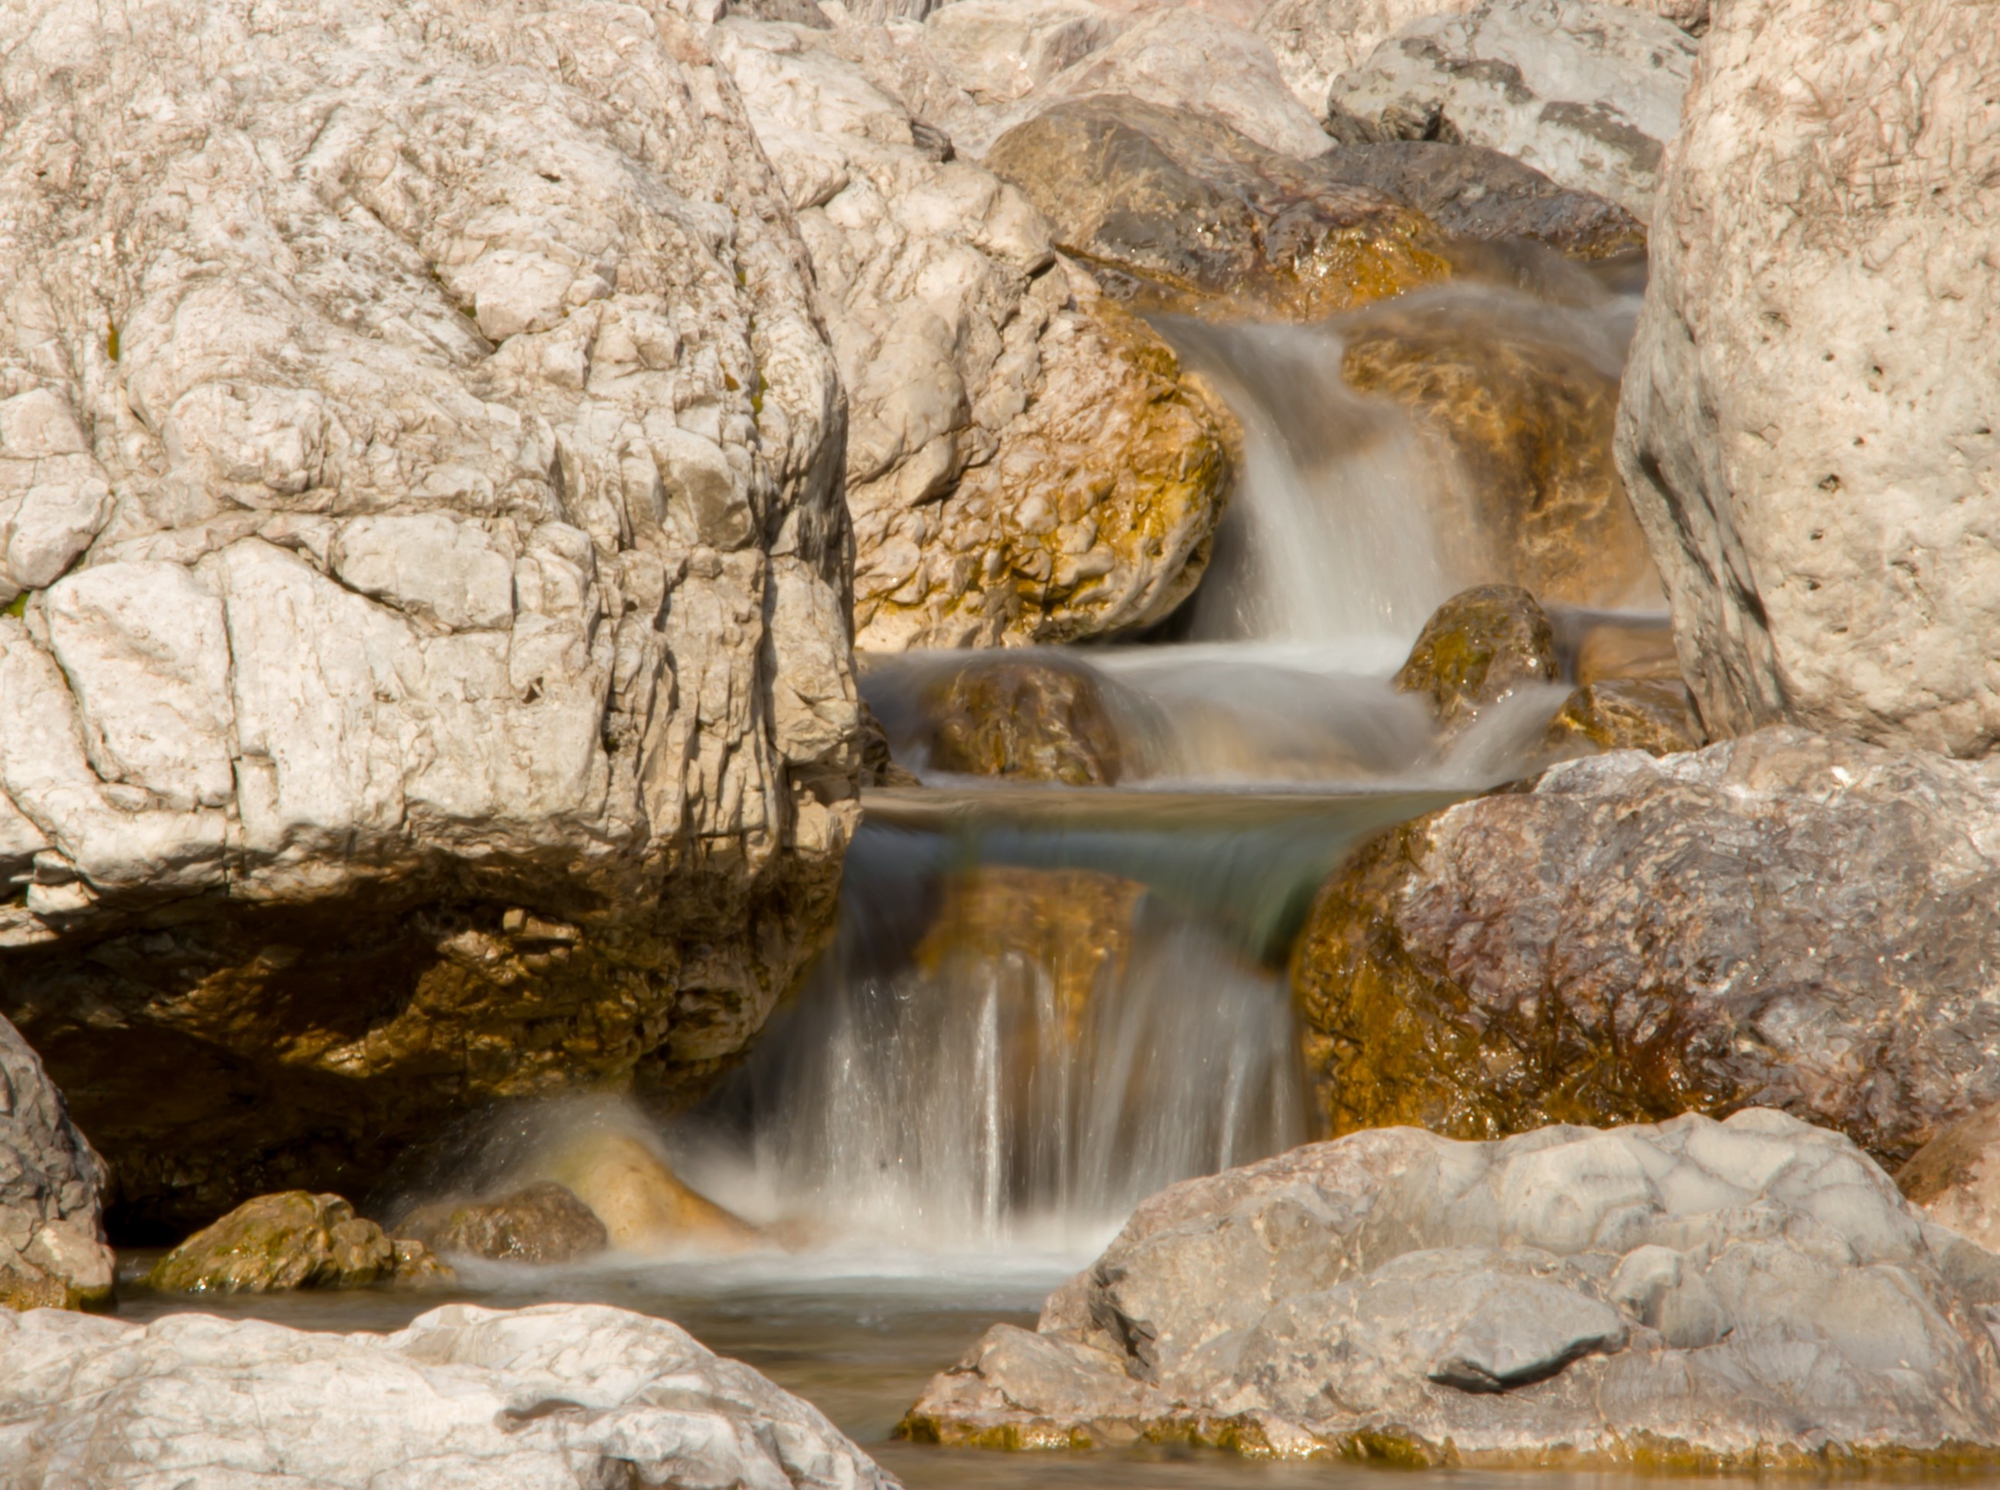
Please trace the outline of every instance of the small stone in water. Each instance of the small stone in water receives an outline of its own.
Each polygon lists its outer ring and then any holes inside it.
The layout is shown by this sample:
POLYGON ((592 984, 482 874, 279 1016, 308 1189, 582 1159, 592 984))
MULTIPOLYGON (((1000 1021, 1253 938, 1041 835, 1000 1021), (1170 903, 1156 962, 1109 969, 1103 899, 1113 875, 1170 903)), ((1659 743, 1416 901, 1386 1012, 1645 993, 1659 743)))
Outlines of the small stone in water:
POLYGON ((338 1195, 291 1191, 256 1197, 183 1242, 156 1265, 147 1278, 151 1287, 168 1292, 265 1292, 310 1287, 357 1288, 385 1279, 416 1283, 451 1282, 451 1270, 432 1256, 421 1242, 390 1239, 378 1224, 356 1216, 351 1205, 338 1195))
POLYGON ((496 1261, 555 1264, 577 1261, 605 1251, 610 1241, 603 1221, 568 1188, 550 1181, 540 1181, 485 1203, 457 1204, 446 1203, 422 1209, 408 1218, 402 1227, 439 1253, 459 1253, 496 1261))

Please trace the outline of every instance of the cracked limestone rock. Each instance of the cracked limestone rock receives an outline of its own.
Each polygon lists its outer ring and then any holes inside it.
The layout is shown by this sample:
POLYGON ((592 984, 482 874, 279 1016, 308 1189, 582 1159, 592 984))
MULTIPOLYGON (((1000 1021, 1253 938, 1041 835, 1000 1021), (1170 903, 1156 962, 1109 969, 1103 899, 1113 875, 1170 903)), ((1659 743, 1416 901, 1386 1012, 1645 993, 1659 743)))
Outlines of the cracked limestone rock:
POLYGON ((0 1485, 10 1490, 119 1490, 164 1484, 257 1484, 279 1490, 369 1490, 420 1485, 435 1490, 674 1483, 779 1490, 893 1490, 896 1483, 817 1411, 744 1365, 715 1356, 672 1323, 602 1306, 550 1304, 508 1312, 455 1304, 433 1311, 394 1334, 305 1332, 259 1321, 177 1313, 143 1326, 46 1312, 0 1320, 0 1485))
POLYGON ((1084 1446, 1167 1436, 1285 1457, 1337 1456, 1407 1463, 1747 1469, 1846 1461, 1951 1465, 2000 1459, 2000 1363, 1974 1278, 1997 1259, 1925 1225, 1881 1170, 1845 1138, 1766 1109, 1749 1109, 1721 1123, 1696 1115, 1633 1128, 1551 1127, 1500 1142, 1462 1143, 1407 1127, 1372 1130, 1173 1187, 1145 1202, 1095 1264, 1049 1296, 1036 1333, 996 1325, 955 1368, 934 1378, 902 1426, 906 1437, 1000 1447, 1084 1446))
POLYGON ((1992 355, 2000 322, 2000 4, 1926 0, 1874 18, 1801 0, 1758 0, 1722 8, 1708 37, 1655 218, 1651 279, 1633 342, 1620 409, 1617 458, 1663 573, 1687 680, 1712 731, 1731 736, 1779 721, 1890 744, 1980 757, 2000 744, 2000 659, 1989 641, 2000 616, 2000 365, 1992 355))
POLYGON ((5 1019, 0 1017, 0 1304, 12 1309, 91 1307, 111 1302, 115 1260, 103 1237, 102 1209, 106 1168, 71 1118, 36 1054, 5 1019))
POLYGON ((116 12, 59 0, 0 15, 0 524, 7 592, 32 591, 0 623, 0 995, 119 1172, 121 1212, 136 1226, 179 1235, 259 1191, 342 1189, 467 1103, 587 1083, 684 1092, 750 1039, 828 927, 860 769, 857 700, 849 662, 840 390, 799 237, 728 76, 664 4, 141 0, 116 12))
POLYGON ((1144 324, 1101 297, 1091 277, 1053 253, 1046 222, 1024 194, 974 163, 943 159, 901 105, 817 31, 730 19, 712 32, 797 211, 848 394, 847 500, 855 522, 855 645, 875 651, 1056 642, 1148 625, 1170 613, 1199 581, 1230 481, 1228 415, 1184 377, 1172 351, 1144 324))

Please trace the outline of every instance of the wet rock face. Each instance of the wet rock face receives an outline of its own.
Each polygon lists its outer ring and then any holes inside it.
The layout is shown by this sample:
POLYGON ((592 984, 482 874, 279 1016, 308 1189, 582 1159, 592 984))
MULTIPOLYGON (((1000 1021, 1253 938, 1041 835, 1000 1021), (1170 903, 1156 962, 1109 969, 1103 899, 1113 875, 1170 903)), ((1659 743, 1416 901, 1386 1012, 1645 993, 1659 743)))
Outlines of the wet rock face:
POLYGON ((1498 701, 1523 683, 1553 681, 1558 673, 1553 632, 1549 619, 1529 592, 1516 586, 1486 585, 1467 590, 1445 602, 1428 620, 1394 681, 1398 691, 1427 694, 1440 724, 1450 726, 1469 722, 1482 706, 1498 701))
POLYGON ((1899 1187, 1911 1202, 1921 1207, 1932 1222, 1947 1228, 1989 1250, 2000 1250, 2000 1103, 1979 1110, 1947 1127, 1915 1154, 1896 1174, 1899 1187))
POLYGON ((1707 741, 1687 687, 1675 679, 1618 679, 1591 683, 1577 689, 1552 719, 1548 732, 1548 745, 1560 751, 1583 745, 1602 751, 1638 749, 1657 756, 1698 749, 1707 741))
POLYGON ((1364 121, 1382 138, 1458 139, 1515 157, 1567 187, 1599 194, 1647 222, 1659 182, 1662 151, 1676 130, 1697 47, 1670 21, 1627 7, 1584 0, 1489 0, 1463 15, 1432 15, 1411 21, 1331 84, 1327 107, 1337 133, 1341 116, 1364 121))
POLYGON ((1497 1143, 1460 1143, 1406 1127, 1363 1133, 1171 1188, 1142 1205, 1097 1263, 1050 1296, 1036 1333, 999 1325, 926 1389, 903 1432, 946 1442, 1035 1447, 1183 1436, 1257 1453, 1346 1456, 1414 1463, 1805 1467, 1826 1456, 2000 1456, 2000 1367, 1979 1306, 1953 1279, 1894 1183, 1846 1138, 1755 1108, 1721 1123, 1697 1116, 1611 1131, 1559 1126, 1497 1143))
POLYGON ((937 770, 996 778, 1084 786, 1115 786, 1124 768, 1118 732, 1092 673, 1045 660, 992 659, 963 666, 932 687, 926 703, 931 722, 929 764, 937 770))
POLYGON ((1500 578, 1528 589, 1549 603, 1612 605, 1644 591, 1655 575, 1646 544, 1617 473, 1611 449, 1619 394, 1615 370, 1555 334, 1516 304, 1467 291, 1412 306, 1383 305, 1354 320, 1347 336, 1341 371, 1351 387, 1396 399, 1448 459, 1478 527, 1475 551, 1495 556, 1500 578))
POLYGON ((234 1475, 285 1490, 408 1483, 414 1465, 432 1485, 552 1485, 674 1482, 835 1490, 889 1490, 895 1484, 816 1410, 743 1365, 716 1357, 671 1323, 600 1306, 544 1305, 507 1312, 455 1305, 430 1312, 394 1335, 309 1333, 260 1322, 177 1314, 145 1326, 45 1313, 0 1323, 0 1455, 22 1484, 128 1487, 234 1475))
POLYGON ((114 1164, 127 1220, 176 1236, 259 1190, 338 1188, 464 1103, 585 1083, 691 1084, 750 1038, 829 924, 859 763, 846 631, 839 383, 811 302, 804 251, 731 87, 669 10, 615 5, 148 4, 111 29, 77 4, 46 6, 9 35, 0 212, 0 488, 72 524, 6 583, 34 590, 0 628, 0 876, 26 892, 0 911, 0 994, 114 1164))
POLYGON ((1694 693, 1718 734, 1739 734, 1776 721, 1893 744, 1979 757, 2000 743, 2000 663, 1990 642, 2000 605, 2000 560, 1990 544, 2000 466, 2000 371, 1987 351, 2000 335, 2000 269, 1990 251, 2000 219, 2000 136, 1992 125, 2000 46, 1990 6, 1929 2, 1902 7, 1881 26, 1850 11, 1763 0, 1718 10, 1681 138, 1669 155, 1650 285, 1632 347, 1618 434, 1618 459, 1661 566, 1694 693), (1744 263, 1773 264, 1773 274, 1741 275, 1744 263))
POLYGON ((1160 620, 1182 601, 1198 582, 1229 485, 1228 416, 1185 378, 1171 350, 1142 323, 1101 300, 1091 277, 1053 255, 1046 223, 1022 193, 971 162, 941 158, 937 143, 861 66, 836 51, 845 38, 731 21, 714 34, 798 213, 848 395, 847 498, 855 519, 855 643, 874 651, 1069 640, 1160 620))
POLYGON ((582 1260, 605 1251, 611 1238, 603 1221, 580 1198, 562 1184, 543 1179, 486 1202, 437 1204, 413 1213, 398 1227, 440 1254, 469 1256, 494 1261, 540 1264, 561 1264, 582 1260))
POLYGON ((149 1286, 165 1292, 212 1293, 265 1292, 305 1288, 353 1288, 389 1280, 428 1284, 449 1282, 452 1274, 421 1242, 391 1239, 377 1223, 359 1217, 343 1197, 296 1191, 256 1197, 185 1241, 157 1263, 146 1279, 149 1286))
POLYGON ((1375 841, 1326 883, 1297 947, 1292 974, 1322 1110, 1334 1133, 1404 1121, 1461 1137, 1495 1137, 1558 1121, 1621 1122, 1761 1103, 1845 1132, 1884 1162, 1901 1162, 1955 1118, 2000 1097, 2000 1019, 1992 993, 2000 936, 1989 909, 2000 871, 2000 784, 1978 767, 1777 729, 1658 762, 1630 752, 1555 766, 1529 789, 1481 797, 1403 826, 1375 841))
POLYGON ((0 1305, 11 1309, 92 1307, 110 1302, 114 1278, 114 1259, 104 1240, 102 1210, 106 1168, 71 1118, 35 1053, 5 1019, 0 1019, 0 1305))

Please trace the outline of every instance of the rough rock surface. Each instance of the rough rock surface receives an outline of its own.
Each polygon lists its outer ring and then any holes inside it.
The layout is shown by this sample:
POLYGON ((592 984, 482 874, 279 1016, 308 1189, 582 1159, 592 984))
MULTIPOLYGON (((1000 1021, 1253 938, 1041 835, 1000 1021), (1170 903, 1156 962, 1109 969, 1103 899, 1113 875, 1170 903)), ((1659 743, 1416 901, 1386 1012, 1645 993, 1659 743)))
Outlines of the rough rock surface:
POLYGON ((1107 708, 1095 673, 1048 657, 981 660, 956 667, 926 690, 927 764, 938 771, 1027 781, 1056 782, 1074 786, 1115 786, 1123 773, 1123 750, 1118 729, 1107 708))
POLYGON ((1111 41, 1120 28, 1118 18, 1089 0, 955 0, 932 11, 923 21, 923 47, 948 78, 980 104, 1003 106, 1022 98, 1111 41))
POLYGON ((1185 379, 1173 354, 1146 326, 1100 298, 1089 276, 1055 258, 1043 218, 1020 192, 973 163, 939 160, 901 105, 816 32, 729 21, 716 34, 799 216, 851 403, 846 495, 855 520, 855 643, 869 651, 1064 640, 1156 622, 1181 602, 1199 580, 1230 480, 1225 416, 1185 379))
POLYGON ((2000 620, 2000 370, 1989 350, 2000 337, 2000 113, 2000 5, 1923 0, 1877 17, 1803 0, 1759 0, 1719 10, 1687 108, 1688 130, 1669 153, 1647 294, 1627 369, 1618 440, 1619 462, 1662 568, 1687 678, 1713 731, 1726 736, 1782 720, 1833 733, 1977 757, 2000 743, 2000 660, 1989 640, 2000 620))
POLYGON ((0 489, 27 489, 10 542, 9 583, 39 587, 0 632, 0 876, 26 891, 0 910, 0 994, 117 1170, 123 1213, 177 1235, 257 1191, 333 1188, 465 1101, 641 1075, 668 1090, 701 1078, 753 1034, 828 926, 858 775, 856 703, 846 640, 839 380, 811 301, 804 250, 728 78, 663 5, 142 1, 117 13, 63 0, 0 17, 0 489))
POLYGON ((1331 85, 1328 113, 1360 119, 1389 137, 1405 137, 1419 125, 1429 138, 1454 137, 1513 156, 1569 187, 1605 196, 1643 221, 1649 221, 1664 146, 1676 132, 1696 50, 1695 43, 1672 23, 1641 11, 1587 0, 1490 0, 1464 15, 1436 15, 1412 21, 1331 85))
POLYGON ((1616 1122, 1763 1104, 1845 1132, 1885 1162, 1901 1162, 1947 1124, 2000 1095, 2000 925, 1990 913, 2000 877, 2000 778, 1990 769, 1779 728, 1663 760, 1628 751, 1554 766, 1532 786, 1463 803, 1396 829, 1366 847, 1324 886, 1296 950, 1292 975, 1323 1110, 1335 1133, 1404 1121, 1463 1137, 1493 1137, 1559 1121, 1616 1122))
POLYGON ((505 1312, 455 1304, 426 1314, 396 1334, 329 1334, 192 1314, 172 1315, 144 1326, 42 1312, 0 1324, 0 1484, 56 1490, 101 1490, 195 1484, 368 1490, 421 1485, 431 1490, 669 1484, 811 1490, 891 1490, 895 1483, 813 1408, 744 1365, 715 1356, 672 1323, 601 1306, 547 1305, 505 1312))
POLYGON ((1405 1462, 1745 1469, 1844 1461, 1988 1463, 2000 1457, 2000 1358, 1976 1300, 1887 1176, 1844 1137, 1756 1108, 1721 1123, 1699 1116, 1609 1131, 1557 1126, 1497 1143, 1460 1143, 1407 1127, 1372 1131, 1173 1187, 1143 1204, 1096 1263, 1050 1297, 1036 1333, 996 1325, 953 1370, 934 1379, 903 1425, 908 1436, 1022 1447, 1127 1441, 1142 1432, 1289 1456, 1329 1454, 1405 1462))
POLYGON ((1922 1207, 1928 1218, 1989 1250, 2000 1250, 2000 1104, 1983 1108, 1947 1127, 1914 1155, 1896 1174, 1899 1187, 1911 1202, 1922 1207))
POLYGON ((426 1206, 406 1217, 398 1228, 440 1254, 468 1256, 494 1261, 549 1265, 580 1261, 606 1250, 611 1240, 605 1223, 564 1184, 542 1179, 490 1200, 465 1203, 444 1202, 426 1206))
POLYGON ((1707 741, 1686 686, 1677 679, 1616 679, 1595 682, 1576 689, 1550 722, 1547 743, 1561 751, 1582 744, 1601 751, 1639 749, 1656 756, 1697 749, 1707 741))
POLYGON ((265 1292, 301 1288, 352 1288, 387 1280, 425 1285, 450 1281, 452 1271, 433 1257, 421 1241, 391 1239, 377 1223, 358 1216, 343 1197, 298 1191, 256 1197, 186 1240, 158 1262, 147 1276, 148 1285, 161 1291, 203 1293, 265 1292))
POLYGON ((1393 683, 1399 691, 1426 694, 1440 724, 1451 726, 1466 723, 1484 706, 1496 702, 1524 683, 1554 681, 1558 670, 1551 622, 1531 593, 1517 586, 1484 585, 1460 593, 1445 602, 1429 617, 1393 683))
POLYGON ((10 1024, 0 1017, 0 1306, 13 1309, 87 1307, 110 1302, 114 1277, 114 1258, 104 1239, 102 1209, 106 1167, 74 1123, 36 1055, 10 1024))
POLYGON ((1472 9, 1478 0, 1271 0, 1254 23, 1256 31, 1272 46, 1282 75, 1296 97, 1317 115, 1324 115, 1330 87, 1336 78, 1364 64, 1376 47, 1411 23, 1436 15, 1459 13, 1472 9))

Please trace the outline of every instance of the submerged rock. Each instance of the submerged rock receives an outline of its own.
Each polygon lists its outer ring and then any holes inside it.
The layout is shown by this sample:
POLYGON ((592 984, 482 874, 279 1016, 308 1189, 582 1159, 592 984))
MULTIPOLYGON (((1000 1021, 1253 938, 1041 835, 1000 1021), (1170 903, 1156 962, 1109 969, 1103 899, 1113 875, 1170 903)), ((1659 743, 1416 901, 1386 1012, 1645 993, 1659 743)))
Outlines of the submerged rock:
POLYGON ((906 1437, 1024 1449, 1180 1437, 1260 1454, 1324 1455, 1407 1463, 1756 1469, 1844 1462, 1984 1464, 2000 1459, 2000 1366, 1979 1305, 1947 1272, 1923 1225, 1885 1174, 1843 1137, 1758 1108, 1719 1123, 1700 1116, 1610 1131, 1561 1126, 1495 1143, 1460 1143, 1407 1127, 1367 1132, 1173 1187, 1143 1204, 1098 1261, 1049 1297, 1036 1333, 996 1325, 954 1369, 935 1377, 902 1424, 906 1437))
POLYGON ((1486 585, 1464 591, 1444 603, 1430 616, 1393 683, 1399 691, 1427 694, 1440 724, 1450 727, 1469 722, 1482 706, 1496 702, 1524 683, 1553 681, 1558 676, 1553 633, 1548 617, 1530 592, 1516 586, 1486 585))
POLYGON ((1599 620, 1588 625, 1576 642, 1573 661, 1574 679, 1579 686, 1620 679, 1647 679, 1681 681, 1681 673, 1671 623, 1662 624, 1648 620, 1599 620))
POLYGON ((1778 729, 1658 761, 1630 752, 1556 765, 1529 788, 1478 798, 1406 824, 1375 840, 1325 884, 1295 952, 1292 975, 1322 1112, 1334 1133, 1407 1121, 1459 1137, 1490 1137, 1563 1121, 1612 1123, 1760 1103, 1845 1132, 1884 1162, 1901 1162, 1953 1120, 2000 1097, 2000 924, 1990 912, 2000 875, 2000 782, 1990 769, 1778 729))
POLYGON ((1511 155, 1564 185, 1608 198, 1643 222, 1649 220, 1665 144, 1674 137, 1697 46, 1673 23, 1641 11, 1587 0, 1488 0, 1465 15, 1429 15, 1412 21, 1331 84, 1327 112, 1364 121, 1379 138, 1459 139, 1511 155))
POLYGON ((1093 673, 1049 659, 1026 660, 999 657, 963 664, 931 687, 925 701, 929 724, 929 765, 941 771, 1007 779, 1084 786, 1115 786, 1124 770, 1120 737, 1093 673))
POLYGON ((1602 751, 1638 749, 1656 756, 1697 749, 1707 741, 1687 687, 1676 679, 1621 679, 1592 683, 1576 689, 1550 722, 1547 742, 1558 751, 1581 743, 1602 751))
POLYGON ((550 1304, 504 1312, 456 1304, 429 1312, 396 1334, 304 1332, 262 1322, 180 1313, 141 1326, 46 1313, 0 1320, 0 1458, 12 1483, 62 1490, 117 1490, 162 1484, 255 1483, 278 1490, 366 1489, 419 1483, 430 1487, 685 1484, 830 1490, 893 1490, 895 1483, 817 1411, 744 1365, 717 1357, 672 1323, 601 1306, 550 1304))
POLYGON ((856 698, 843 620, 848 520, 840 489, 842 393, 789 209, 728 80, 673 10, 597 3, 145 0, 112 26, 82 0, 56 0, 6 23, 0 207, 0 486, 77 518, 61 548, 8 581, 42 586, 0 628, 0 879, 32 884, 0 913, 0 1002, 33 1041, 118 1175, 124 1224, 183 1233, 256 1192, 340 1189, 470 1102, 632 1080, 670 1093, 701 1082, 750 1038, 830 927, 860 769, 856 698))
POLYGON ((1754 0, 1718 8, 1682 136, 1669 153, 1650 285, 1635 334, 1620 415, 1619 462, 1660 561, 1692 688, 1712 729, 1728 736, 1780 721, 1885 743, 1979 757, 2000 746, 2000 554, 1991 541, 2000 486, 2000 283, 2000 140, 1992 113, 2000 82, 2000 29, 1990 5, 1919 0, 1878 16, 1803 0, 1754 0))
POLYGON ((611 1243, 607 1227, 593 1210, 562 1184, 543 1179, 484 1202, 445 1202, 423 1207, 406 1217, 399 1228, 440 1254, 469 1256, 494 1261, 549 1265, 581 1261, 603 1252, 611 1243))
POLYGON ((102 1206, 107 1177, 105 1166, 71 1118, 35 1053, 6 1019, 0 1017, 0 1307, 15 1309, 96 1307, 111 1302, 115 1260, 103 1237, 102 1206))
POLYGON ((452 1274, 420 1241, 391 1239, 377 1223, 357 1216, 349 1203, 336 1195, 296 1191, 256 1197, 185 1241, 156 1264, 145 1281, 164 1292, 217 1293, 264 1292, 304 1288, 353 1288, 388 1280, 427 1284, 450 1282, 452 1274))
POLYGON ((651 1145, 628 1133, 603 1131, 582 1134, 541 1157, 536 1167, 588 1208, 602 1225, 609 1247, 635 1253, 740 1251, 764 1243, 760 1230, 684 1184, 651 1145))
POLYGON ((1989 1250, 2000 1250, 2000 1103, 1980 1109, 1946 1128, 1909 1159, 1896 1176, 1899 1187, 1911 1202, 1922 1207, 1930 1220, 1989 1250))

